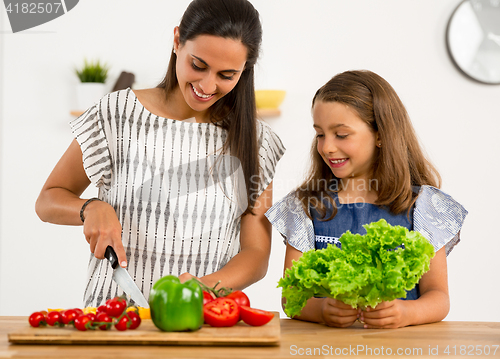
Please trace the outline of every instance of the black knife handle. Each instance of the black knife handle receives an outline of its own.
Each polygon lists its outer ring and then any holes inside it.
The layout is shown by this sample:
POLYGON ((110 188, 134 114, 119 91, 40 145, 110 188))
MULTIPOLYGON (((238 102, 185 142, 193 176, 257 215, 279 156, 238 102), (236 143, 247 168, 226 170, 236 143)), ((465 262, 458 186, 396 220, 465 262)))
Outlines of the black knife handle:
POLYGON ((113 269, 114 269, 117 267, 118 263, 118 258, 114 250, 111 246, 108 246, 105 251, 105 256, 109 261, 113 269))

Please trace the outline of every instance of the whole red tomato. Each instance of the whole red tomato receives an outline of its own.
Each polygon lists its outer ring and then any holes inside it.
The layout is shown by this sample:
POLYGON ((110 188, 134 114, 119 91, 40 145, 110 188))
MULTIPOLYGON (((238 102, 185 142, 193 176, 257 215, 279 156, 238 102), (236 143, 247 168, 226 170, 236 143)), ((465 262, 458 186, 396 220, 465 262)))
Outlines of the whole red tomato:
POLYGON ((87 316, 92 320, 90 321, 95 321, 96 317, 96 314, 95 314, 91 312, 87 313, 86 316, 87 316))
POLYGON ((38 327, 45 324, 45 319, 46 319, 43 313, 39 312, 33 312, 29 317, 29 321, 30 325, 34 327, 38 327))
POLYGON ((131 323, 129 327, 129 329, 136 329, 141 323, 141 319, 138 313, 134 311, 128 311, 127 314, 129 318, 131 323))
POLYGON ((239 320, 239 308, 235 301, 229 298, 223 297, 214 300, 208 303, 204 307, 204 319, 206 323, 214 327, 227 327, 234 326, 239 320))
POLYGON ((72 323, 75 319, 75 318, 79 316, 79 314, 73 309, 69 309, 62 311, 61 314, 62 323, 67 325, 68 324, 72 323))
POLYGON ((85 314, 82 309, 78 308, 73 308, 74 311, 79 315, 83 315, 85 314))
POLYGON ((127 303, 125 299, 117 297, 114 298, 106 302, 106 310, 107 314, 111 316, 116 318, 120 316, 124 311, 126 309, 127 303))
POLYGON ((239 306, 250 306, 250 302, 248 297, 244 292, 240 290, 236 290, 225 296, 227 298, 229 298, 235 301, 238 305, 239 306))
POLYGON ((207 291, 203 291, 203 305, 207 304, 209 302, 213 301, 215 298, 212 293, 211 293, 207 291))
POLYGON ((120 320, 116 323, 115 324, 115 328, 120 331, 124 331, 129 328, 131 321, 125 314, 124 316, 120 318, 120 320))
POLYGON ((249 306, 240 306, 240 316, 243 321, 244 322, 249 325, 256 326, 261 326, 267 323, 273 319, 274 313, 258 309, 247 307, 249 306))
POLYGON ((112 327, 112 319, 108 314, 104 312, 101 312, 96 315, 96 319, 95 322, 105 323, 107 324, 103 324, 98 327, 101 330, 106 330, 112 327))
POLYGON ((106 306, 105 304, 103 305, 99 305, 101 306, 97 307, 96 312, 96 314, 98 314, 102 312, 106 312, 106 306))
POLYGON ((49 326, 59 325, 63 325, 61 313, 57 311, 50 311, 46 316, 46 321, 49 326))
POLYGON ((92 323, 91 319, 86 315, 81 315, 76 318, 75 317, 74 324, 75 328, 79 330, 80 331, 85 331, 89 329, 91 327, 92 323))

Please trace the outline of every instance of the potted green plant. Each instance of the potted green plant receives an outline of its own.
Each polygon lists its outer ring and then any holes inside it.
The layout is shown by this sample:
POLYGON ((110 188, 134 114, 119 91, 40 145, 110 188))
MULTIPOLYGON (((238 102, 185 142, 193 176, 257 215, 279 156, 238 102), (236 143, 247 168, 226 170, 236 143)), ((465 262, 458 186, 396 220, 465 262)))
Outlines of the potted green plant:
POLYGON ((79 83, 77 89, 77 98, 79 110, 85 110, 98 100, 103 94, 104 96, 105 84, 108 74, 109 67, 98 60, 94 61, 90 61, 84 60, 84 65, 80 68, 76 68, 75 72, 80 82, 79 83))

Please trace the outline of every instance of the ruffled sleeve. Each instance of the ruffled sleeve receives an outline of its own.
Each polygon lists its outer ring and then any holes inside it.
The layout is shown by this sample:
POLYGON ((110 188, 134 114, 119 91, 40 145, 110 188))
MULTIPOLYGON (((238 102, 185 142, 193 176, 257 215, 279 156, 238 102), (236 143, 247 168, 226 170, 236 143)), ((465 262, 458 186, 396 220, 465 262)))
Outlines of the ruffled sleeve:
POLYGON ((312 220, 308 217, 304 211, 300 201, 295 195, 293 191, 285 197, 277 202, 267 211, 265 215, 274 227, 284 237, 284 242, 289 244, 296 249, 302 252, 315 248, 315 238, 313 224, 312 220))
POLYGON ((71 129, 75 137, 81 148, 83 161, 84 169, 90 181, 98 187, 109 190, 110 186, 111 173, 112 169, 111 158, 105 133, 103 121, 100 115, 100 107, 101 101, 92 106, 83 114, 70 122, 71 129))
POLYGON ((466 209, 449 195, 434 187, 428 186, 422 186, 419 191, 413 214, 413 223, 414 229, 426 237, 433 246, 436 252, 445 245, 447 256, 460 240, 460 231, 465 218, 468 213, 466 209))
POLYGON ((260 185, 258 195, 259 195, 266 189, 273 179, 275 174, 277 164, 285 152, 285 148, 277 134, 271 129, 269 125, 261 121, 258 121, 258 127, 257 135, 259 147, 259 160, 261 172, 260 173, 260 185))

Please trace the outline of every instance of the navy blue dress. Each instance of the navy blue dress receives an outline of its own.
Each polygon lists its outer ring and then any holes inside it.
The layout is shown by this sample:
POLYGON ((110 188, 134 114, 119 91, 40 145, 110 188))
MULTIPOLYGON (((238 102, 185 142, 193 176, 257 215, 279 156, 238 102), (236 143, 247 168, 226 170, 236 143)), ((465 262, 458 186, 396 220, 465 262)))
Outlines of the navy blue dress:
MULTIPOLYGON (((334 199, 338 210, 337 214, 330 220, 326 221, 322 220, 320 215, 314 208, 310 207, 310 212, 313 219, 313 223, 315 238, 315 249, 321 249, 326 248, 328 244, 336 245, 337 247, 342 248, 339 239, 346 231, 350 231, 351 233, 365 235, 367 230, 362 226, 377 221, 383 218, 391 225, 399 225, 405 227, 409 230, 413 230, 413 212, 411 209, 409 218, 406 212, 396 215, 390 212, 387 208, 367 203, 355 203, 343 204, 339 202, 337 193, 331 193, 334 199)), ((418 286, 407 292, 406 298, 399 298, 405 300, 412 300, 416 299, 420 296, 418 286)), ((329 217, 331 213, 331 207, 330 207, 325 218, 329 217)))

